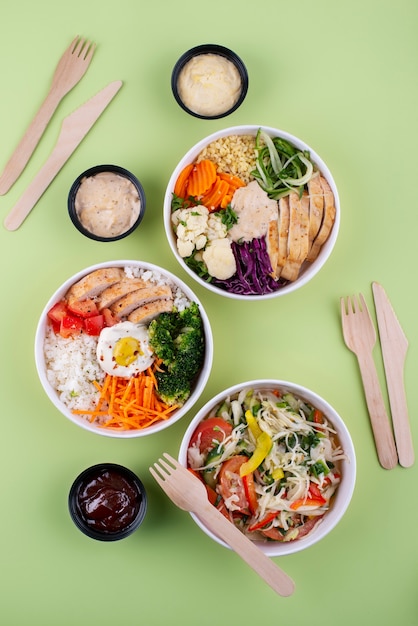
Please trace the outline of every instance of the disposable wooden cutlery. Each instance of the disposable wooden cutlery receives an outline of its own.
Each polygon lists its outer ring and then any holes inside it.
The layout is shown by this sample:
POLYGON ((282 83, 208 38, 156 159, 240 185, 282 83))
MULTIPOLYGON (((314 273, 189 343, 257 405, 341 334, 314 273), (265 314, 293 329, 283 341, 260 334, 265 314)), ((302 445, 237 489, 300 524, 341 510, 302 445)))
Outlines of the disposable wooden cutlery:
POLYGON ((294 581, 282 570, 220 512, 209 502, 204 484, 176 460, 165 452, 162 458, 149 469, 152 475, 169 498, 180 508, 194 513, 208 524, 212 531, 222 539, 251 567, 268 583, 275 592, 282 596, 290 596, 294 590, 294 581))
POLYGON ((384 289, 379 283, 373 281, 372 286, 385 372, 392 418, 396 444, 400 466, 409 467, 414 464, 414 452, 403 377, 405 359, 408 347, 408 341, 395 314, 384 289))
POLYGON ((4 226, 9 230, 16 230, 21 225, 44 192, 68 159, 122 86, 122 81, 114 81, 63 120, 59 136, 52 152, 48 159, 4 220, 4 226))
POLYGON ((398 458, 390 422, 384 402, 372 353, 376 342, 376 332, 363 295, 359 294, 359 298, 341 298, 341 312, 344 341, 349 349, 356 354, 360 370, 377 453, 380 464, 386 469, 392 469, 398 464, 398 458))
POLYGON ((49 91, 41 106, 7 164, 0 178, 0 195, 4 195, 18 178, 24 169, 61 100, 81 79, 89 67, 95 48, 95 44, 77 36, 63 54, 55 70, 49 91))

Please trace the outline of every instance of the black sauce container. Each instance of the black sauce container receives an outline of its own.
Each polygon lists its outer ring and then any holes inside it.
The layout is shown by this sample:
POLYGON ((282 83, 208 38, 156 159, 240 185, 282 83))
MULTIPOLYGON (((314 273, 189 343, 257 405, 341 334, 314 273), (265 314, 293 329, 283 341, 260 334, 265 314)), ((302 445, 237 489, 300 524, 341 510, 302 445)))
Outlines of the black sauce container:
POLYGON ((68 505, 71 518, 80 531, 91 538, 103 541, 114 541, 122 539, 130 535, 139 528, 144 519, 147 508, 147 495, 143 484, 136 474, 126 467, 112 463, 101 463, 85 469, 75 480, 70 489, 68 500, 68 505), (108 530, 97 527, 97 517, 90 520, 83 504, 86 487, 99 478, 100 485, 106 485, 106 476, 117 477, 116 485, 127 487, 125 494, 131 495, 130 502, 133 509, 126 523, 122 521, 116 524, 117 528, 108 530))
POLYGON ((116 165, 105 164, 91 167, 82 173, 76 178, 69 191, 67 203, 68 211, 71 221, 81 234, 89 238, 97 241, 106 242, 116 241, 128 236, 137 228, 143 219, 146 207, 146 196, 142 185, 136 176, 124 168, 116 165), (134 186, 138 194, 140 202, 140 207, 139 214, 136 220, 130 228, 118 235, 111 237, 105 237, 97 235, 85 228, 78 217, 75 205, 76 196, 79 189, 84 178, 92 177, 102 172, 108 172, 113 173, 128 179, 134 186))
POLYGON ((201 119, 218 119, 229 115, 235 111, 243 102, 247 94, 249 84, 248 73, 245 64, 237 54, 228 48, 217 44, 203 44, 190 49, 183 54, 176 63, 173 69, 171 79, 171 86, 174 97, 181 108, 189 114, 201 119), (182 100, 178 91, 178 79, 185 65, 194 57, 202 54, 213 54, 221 56, 234 64, 241 78, 241 90, 238 98, 232 107, 222 112, 215 115, 202 115, 189 109, 182 100))

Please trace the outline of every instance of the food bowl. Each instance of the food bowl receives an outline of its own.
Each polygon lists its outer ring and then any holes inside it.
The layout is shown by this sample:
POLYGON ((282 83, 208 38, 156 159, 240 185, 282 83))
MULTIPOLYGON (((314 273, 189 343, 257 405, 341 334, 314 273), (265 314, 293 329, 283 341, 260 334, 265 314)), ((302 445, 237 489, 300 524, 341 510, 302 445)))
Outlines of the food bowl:
POLYGON ((90 538, 105 541, 114 541, 122 539, 130 535, 139 528, 143 521, 147 510, 147 494, 143 484, 136 474, 129 469, 120 465, 112 463, 101 463, 85 469, 74 481, 69 492, 68 504, 70 515, 77 528, 90 538))
POLYGON ((237 109, 245 99, 248 89, 248 74, 244 63, 236 53, 224 46, 213 44, 206 44, 194 47, 183 54, 174 66, 171 79, 171 85, 174 98, 183 110, 197 118, 206 119, 217 119, 229 115, 237 109))
POLYGON ((67 205, 70 219, 79 232, 89 238, 97 241, 106 242, 116 241, 128 236, 138 227, 144 216, 146 205, 145 192, 139 180, 129 171, 119 166, 113 165, 99 165, 90 168, 79 175, 74 182, 69 192, 67 205))
POLYGON ((40 381, 48 397, 59 411, 75 424, 93 433, 111 437, 127 438, 146 436, 165 429, 180 419, 191 409, 202 393, 211 371, 213 356, 213 337, 208 317, 200 301, 188 286, 168 271, 153 264, 129 260, 97 264, 84 269, 65 281, 53 294, 45 306, 38 323, 35 339, 35 361, 40 381), (190 316, 186 323, 197 329, 178 342, 176 338, 186 315, 190 316), (152 348, 148 330, 158 324, 154 333, 159 347, 152 348), (173 376, 157 371, 174 365, 173 376), (163 364, 159 355, 164 344, 163 364), (183 376, 178 376, 180 363, 183 376))
MULTIPOLYGON (((185 466, 192 467, 206 484, 210 501, 235 522, 259 547, 267 555, 273 557, 286 555, 303 550, 315 544, 331 532, 342 518, 348 507, 354 490, 356 475, 356 456, 351 436, 341 417, 325 400, 309 389, 287 381, 267 379, 250 381, 235 385, 219 393, 202 408, 192 420, 183 437, 179 452, 179 461, 185 466), (264 419, 259 419, 262 405, 264 419)), ((229 547, 203 523, 195 514, 191 513, 192 518, 205 533, 221 545, 229 547)))
POLYGON ((248 125, 227 128, 205 137, 189 150, 174 169, 167 187, 164 202, 164 220, 166 235, 174 256, 186 272, 200 285, 219 295, 242 300, 262 300, 286 295, 308 283, 322 268, 330 256, 336 242, 340 221, 340 204, 336 184, 327 166, 315 151, 300 139, 276 128, 248 125), (261 179, 254 179, 256 160, 255 143, 261 163, 261 179), (268 154, 274 139, 273 158, 268 154), (262 189, 260 182, 270 191, 262 189), (292 191, 287 190, 291 181, 292 191))

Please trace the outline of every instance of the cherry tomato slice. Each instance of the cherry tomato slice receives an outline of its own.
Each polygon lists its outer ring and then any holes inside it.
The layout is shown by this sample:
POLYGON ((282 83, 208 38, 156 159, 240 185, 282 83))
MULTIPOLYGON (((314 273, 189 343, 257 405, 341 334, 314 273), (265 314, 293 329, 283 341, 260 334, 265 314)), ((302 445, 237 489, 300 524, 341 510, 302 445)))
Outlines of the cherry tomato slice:
POLYGON ((240 475, 240 466, 249 459, 243 455, 237 455, 228 460, 223 463, 219 473, 219 478, 218 489, 222 497, 225 501, 232 496, 234 496, 231 506, 231 510, 239 512, 246 515, 250 514, 249 502, 248 502, 243 481, 240 475))
POLYGON ((232 431, 232 425, 219 417, 211 417, 201 422, 193 434, 190 441, 190 446, 198 445, 201 453, 205 453, 216 446, 223 442, 223 441, 232 431))

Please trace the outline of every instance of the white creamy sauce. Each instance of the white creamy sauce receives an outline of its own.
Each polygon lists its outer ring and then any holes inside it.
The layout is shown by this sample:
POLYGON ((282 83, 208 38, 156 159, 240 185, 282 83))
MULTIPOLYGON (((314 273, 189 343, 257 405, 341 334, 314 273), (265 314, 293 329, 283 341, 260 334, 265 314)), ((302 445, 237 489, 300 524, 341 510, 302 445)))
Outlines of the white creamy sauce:
POLYGON ((228 237, 234 241, 250 241, 255 238, 260 238, 268 233, 268 225, 270 221, 278 219, 278 205, 276 200, 270 199, 265 191, 258 185, 257 181, 253 181, 246 186, 236 190, 232 199, 231 205, 238 217, 238 221, 228 232, 228 237))
POLYGON ((77 215, 84 228, 97 236, 106 238, 118 236, 130 229, 138 218, 141 208, 141 202, 136 188, 128 178, 112 172, 102 172, 93 176, 85 177, 82 181, 75 198, 75 207, 77 215))
POLYGON ((178 93, 185 106, 198 115, 210 116, 219 115, 226 112, 233 107, 239 97, 242 88, 240 75, 234 63, 219 54, 208 53, 195 56, 186 64, 180 73, 178 80, 178 93))

